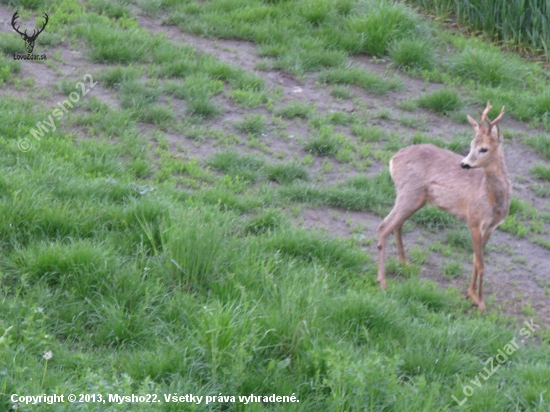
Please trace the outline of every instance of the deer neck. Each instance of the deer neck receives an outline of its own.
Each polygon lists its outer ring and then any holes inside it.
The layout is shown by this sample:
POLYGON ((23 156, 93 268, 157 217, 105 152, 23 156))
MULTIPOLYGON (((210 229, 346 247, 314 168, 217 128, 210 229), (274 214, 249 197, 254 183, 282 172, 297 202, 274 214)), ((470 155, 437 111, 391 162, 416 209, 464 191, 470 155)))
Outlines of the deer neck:
POLYGON ((488 195, 489 202, 499 219, 502 216, 506 217, 508 213, 511 195, 511 184, 505 162, 503 150, 499 146, 496 158, 484 168, 485 180, 485 185, 488 195))

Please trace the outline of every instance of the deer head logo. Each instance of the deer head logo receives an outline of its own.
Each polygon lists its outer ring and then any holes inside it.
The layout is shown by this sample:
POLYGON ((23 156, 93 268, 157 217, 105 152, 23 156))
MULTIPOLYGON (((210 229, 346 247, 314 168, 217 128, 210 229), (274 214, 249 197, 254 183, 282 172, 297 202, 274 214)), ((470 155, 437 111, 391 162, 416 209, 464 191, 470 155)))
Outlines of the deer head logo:
POLYGON ((27 53, 32 53, 36 39, 46 26, 48 22, 49 18, 47 13, 44 14, 45 21, 44 22, 41 29, 34 29, 33 34, 29 36, 26 29, 24 32, 19 31, 19 26, 16 27, 16 21, 19 16, 17 10, 12 18, 11 24, 13 28, 23 39, 26 43, 26 47, 27 53))

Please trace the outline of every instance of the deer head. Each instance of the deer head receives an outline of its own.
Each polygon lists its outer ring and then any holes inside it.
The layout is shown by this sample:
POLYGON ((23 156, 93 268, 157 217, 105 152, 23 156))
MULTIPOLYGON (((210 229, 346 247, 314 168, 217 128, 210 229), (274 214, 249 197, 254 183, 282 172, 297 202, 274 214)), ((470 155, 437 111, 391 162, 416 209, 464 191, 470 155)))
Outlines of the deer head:
POLYGON ((473 119, 470 115, 466 116, 476 135, 471 144, 470 152, 466 158, 461 162, 461 167, 467 169, 479 167, 483 167, 492 159, 496 158, 494 154, 502 142, 502 136, 496 124, 503 118, 505 106, 503 106, 498 117, 491 121, 486 117, 492 107, 488 100, 485 110, 480 114, 480 122, 473 119))
POLYGON ((44 14, 44 18, 45 20, 43 24, 41 29, 34 29, 33 34, 29 36, 26 29, 24 32, 19 31, 19 26, 16 27, 16 21, 19 16, 17 10, 13 15, 11 23, 13 28, 23 39, 26 43, 26 47, 27 53, 32 53, 34 46, 36 40, 39 35, 44 29, 48 23, 49 17, 47 13, 44 14))

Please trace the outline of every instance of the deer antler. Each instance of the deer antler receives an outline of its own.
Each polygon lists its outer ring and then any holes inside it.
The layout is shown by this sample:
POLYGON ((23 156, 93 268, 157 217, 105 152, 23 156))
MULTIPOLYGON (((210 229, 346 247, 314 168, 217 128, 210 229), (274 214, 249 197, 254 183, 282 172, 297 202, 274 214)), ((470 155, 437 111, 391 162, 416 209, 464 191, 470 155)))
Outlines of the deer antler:
POLYGON ((33 40, 37 38, 40 33, 44 30, 49 20, 49 17, 47 13, 44 13, 44 16, 43 16, 45 20, 41 29, 37 30, 35 29, 32 36, 31 37, 33 40))
POLYGON ((501 112, 500 112, 499 116, 492 121, 489 122, 489 131, 491 130, 493 126, 497 124, 502 118, 504 114, 505 106, 502 106, 501 112))
POLYGON ((19 11, 16 11, 12 18, 12 19, 11 23, 13 28, 16 32, 22 36, 28 37, 26 33, 26 29, 24 33, 18 30, 20 26, 17 27, 15 26, 17 18, 19 17, 18 12, 19 11))
POLYGON ((480 117, 480 122, 484 127, 485 121, 490 122, 487 118, 487 116, 492 107, 490 103, 490 101, 487 101, 486 107, 480 117))
POLYGON ((45 18, 45 22, 43 24, 42 28, 37 30, 37 29, 34 30, 32 35, 31 36, 27 36, 30 41, 34 41, 42 31, 43 31, 47 24, 49 20, 49 17, 47 13, 45 13, 43 17, 45 18))

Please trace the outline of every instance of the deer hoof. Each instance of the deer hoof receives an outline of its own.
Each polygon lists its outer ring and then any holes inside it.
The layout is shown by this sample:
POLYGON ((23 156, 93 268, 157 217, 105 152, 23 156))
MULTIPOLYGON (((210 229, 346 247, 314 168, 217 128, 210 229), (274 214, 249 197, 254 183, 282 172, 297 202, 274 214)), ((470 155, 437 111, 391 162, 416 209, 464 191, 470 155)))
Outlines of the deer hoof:
POLYGON ((485 306, 483 301, 479 299, 479 297, 473 291, 469 290, 468 293, 468 297, 472 299, 473 303, 477 306, 481 313, 485 311, 485 306))
POLYGON ((480 303, 478 297, 473 290, 468 290, 468 297, 472 300, 475 305, 479 307, 480 303))

